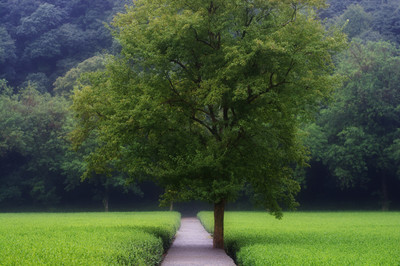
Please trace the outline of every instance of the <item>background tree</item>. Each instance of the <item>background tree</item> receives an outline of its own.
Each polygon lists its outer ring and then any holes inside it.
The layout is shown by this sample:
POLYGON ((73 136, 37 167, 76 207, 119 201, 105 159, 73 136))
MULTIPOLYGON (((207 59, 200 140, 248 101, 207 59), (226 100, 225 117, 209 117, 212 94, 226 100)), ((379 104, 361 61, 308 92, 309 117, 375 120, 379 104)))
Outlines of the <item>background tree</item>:
POLYGON ((380 33, 385 38, 384 40, 393 42, 400 43, 400 2, 393 0, 388 0, 382 1, 376 0, 373 2, 365 1, 365 10, 371 13, 374 17, 372 26, 374 30, 380 33))
POLYGON ((31 81, 29 75, 35 73, 43 73, 49 81, 44 89, 50 93, 52 89, 51 84, 60 76, 64 75, 67 71, 86 59, 92 57, 97 53, 107 50, 110 52, 114 49, 110 32, 104 26, 103 22, 109 22, 114 14, 123 8, 125 4, 133 4, 125 0, 112 1, 104 0, 93 1, 37 0, 6 0, 1 2, 0 7, 0 78, 7 79, 14 88, 25 87, 22 83, 31 81))
POLYGON ((14 42, 11 37, 8 33, 6 29, 4 27, 0 27, 0 64, 2 64, 9 60, 15 59, 15 46, 14 42))
POLYGON ((87 168, 87 163, 85 162, 85 158, 96 145, 95 138, 91 138, 86 141, 84 146, 83 144, 78 151, 67 150, 65 154, 66 159, 62 161, 61 167, 63 171, 65 190, 69 192, 81 187, 83 182, 86 187, 86 193, 91 195, 92 199, 98 202, 102 202, 105 212, 109 211, 110 200, 112 203, 112 194, 119 193, 134 195, 140 197, 144 197, 140 187, 123 173, 115 172, 107 176, 103 174, 93 175, 88 178, 82 178, 87 168))
POLYGON ((141 196, 142 192, 136 184, 131 182, 122 173, 113 173, 112 178, 99 175, 83 183, 80 178, 86 167, 84 160, 90 145, 94 145, 93 141, 86 146, 78 153, 71 151, 67 135, 73 126, 74 121, 70 109, 70 101, 60 96, 52 96, 35 88, 39 83, 27 83, 25 88, 14 94, 14 89, 8 86, 5 80, 0 80, 0 202, 1 206, 15 206, 19 204, 29 207, 55 207, 61 204, 72 195, 77 194, 82 205, 85 200, 92 199, 98 202, 103 202, 104 209, 108 210, 109 201, 118 193, 141 196), (84 197, 78 193, 86 194, 84 197))
POLYGON ((106 62, 105 56, 95 56, 90 58, 89 58, 84 61, 80 63, 75 67, 71 69, 63 76, 57 78, 53 85, 54 86, 54 90, 57 94, 65 96, 70 96, 73 92, 74 88, 85 82, 84 81, 84 78, 80 76, 86 73, 93 72, 105 69, 105 60, 106 62))
POLYGON ((51 4, 47 3, 43 3, 29 16, 25 17, 21 19, 21 24, 17 28, 17 34, 22 37, 39 36, 46 32, 59 26, 66 17, 67 14, 57 7, 51 4))
POLYGON ((323 8, 325 9, 318 10, 319 17, 323 19, 328 18, 334 18, 341 15, 348 6, 356 4, 361 2, 363 0, 327 0, 326 2, 328 6, 328 8, 323 8))
POLYGON ((354 37, 366 35, 366 32, 372 31, 371 30, 372 15, 364 11, 363 7, 359 5, 349 5, 343 14, 336 18, 335 23, 343 27, 343 32, 347 34, 347 36, 351 39, 354 37))
POLYGON ((16 50, 15 43, 7 31, 6 28, 0 26, 0 79, 8 77, 13 77, 15 74, 12 65, 15 61, 16 59, 16 53, 15 55, 16 50))
POLYGON ((397 175, 396 170, 396 156, 394 151, 399 134, 400 121, 399 117, 400 95, 399 85, 400 79, 399 69, 400 63, 399 50, 393 45, 386 42, 370 42, 364 43, 359 40, 354 40, 349 50, 340 58, 339 71, 349 77, 343 88, 336 91, 334 104, 322 111, 316 125, 313 126, 311 144, 314 158, 319 158, 328 166, 334 176, 338 177, 343 187, 360 186, 371 188, 378 186, 382 202, 382 210, 388 210, 390 201, 389 192, 390 186, 397 175))
POLYGON ((304 164, 305 151, 298 137, 298 124, 310 115, 338 82, 338 77, 332 75, 331 53, 341 49, 345 43, 343 36, 336 32, 327 33, 314 14, 313 9, 324 6, 322 1, 287 2, 283 1, 218 1, 136 1, 136 8, 128 7, 127 13, 118 15, 113 23, 115 35, 122 45, 122 54, 109 64, 106 71, 93 74, 90 85, 75 92, 73 107, 81 123, 72 135, 76 145, 95 135, 97 146, 88 158, 88 172, 105 173, 113 171, 112 166, 127 172, 131 176, 150 176, 157 182, 177 194, 180 200, 197 199, 213 203, 215 220, 214 247, 223 249, 223 218, 225 203, 235 199, 245 184, 249 184, 260 203, 277 217, 281 217, 281 205, 295 206, 294 197, 300 187, 292 177, 294 164, 304 164))
POLYGON ((28 198, 32 201, 41 204, 53 204, 58 202, 60 198, 57 190, 58 184, 62 182, 60 172, 64 154, 68 147, 66 139, 66 132, 64 126, 69 115, 66 99, 52 97, 48 94, 41 94, 32 87, 28 87, 17 94, 12 94, 9 88, 3 91, 0 98, 2 114, 0 120, 0 148, 1 161, 0 165, 2 169, 0 190, 2 195, 2 200, 9 199, 19 200, 23 198, 28 198), (7 189, 11 187, 12 195, 7 189))

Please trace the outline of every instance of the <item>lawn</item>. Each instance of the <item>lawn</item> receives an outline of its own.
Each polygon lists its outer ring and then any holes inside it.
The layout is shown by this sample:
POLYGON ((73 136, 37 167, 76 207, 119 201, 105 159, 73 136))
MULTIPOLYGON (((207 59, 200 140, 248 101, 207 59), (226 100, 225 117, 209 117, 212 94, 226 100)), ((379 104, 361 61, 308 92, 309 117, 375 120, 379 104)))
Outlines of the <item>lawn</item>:
MULTIPOLYGON (((256 212, 227 212, 225 218, 225 246, 229 254, 236 259, 237 263, 242 266, 251 265, 400 265, 400 212, 295 212, 285 213, 281 221, 266 213, 256 212)), ((210 211, 197 214, 208 231, 212 232, 213 224, 213 215, 210 211)))
POLYGON ((143 212, 131 213, 30 213, 0 214, 0 265, 114 265, 118 264, 127 265, 156 265, 161 261, 162 255, 168 247, 180 224, 180 214, 175 212, 143 212))

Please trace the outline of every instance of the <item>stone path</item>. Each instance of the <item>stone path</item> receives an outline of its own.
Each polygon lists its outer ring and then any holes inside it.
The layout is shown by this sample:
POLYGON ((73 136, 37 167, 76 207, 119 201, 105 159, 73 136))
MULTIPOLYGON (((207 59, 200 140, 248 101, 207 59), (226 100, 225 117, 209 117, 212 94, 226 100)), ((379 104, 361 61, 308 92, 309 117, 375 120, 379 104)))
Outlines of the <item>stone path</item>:
POLYGON ((198 265, 207 266, 205 265, 231 266, 235 265, 232 259, 221 249, 213 249, 213 243, 212 238, 203 227, 197 218, 182 218, 181 222, 181 226, 177 233, 174 241, 162 263, 161 266, 175 266, 198 265))

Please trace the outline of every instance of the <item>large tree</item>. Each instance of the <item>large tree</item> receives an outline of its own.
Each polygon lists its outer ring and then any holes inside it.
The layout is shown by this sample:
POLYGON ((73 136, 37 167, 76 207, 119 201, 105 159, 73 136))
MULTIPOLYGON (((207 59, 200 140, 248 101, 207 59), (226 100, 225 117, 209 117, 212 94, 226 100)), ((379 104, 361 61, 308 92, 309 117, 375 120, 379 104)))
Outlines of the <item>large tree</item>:
POLYGON ((89 138, 96 137, 98 146, 88 158, 88 172, 107 173, 116 167, 129 173, 132 177, 150 177, 166 188, 165 198, 170 200, 172 195, 177 195, 175 200, 199 199, 213 203, 215 220, 214 247, 223 249, 223 219, 225 203, 235 199, 245 184, 251 186, 256 199, 279 218, 282 204, 294 207, 299 185, 292 177, 294 164, 304 164, 306 153, 298 137, 298 124, 311 114, 338 82, 338 77, 332 74, 331 54, 345 46, 345 37, 336 31, 327 32, 315 15, 315 9, 323 6, 323 1, 315 0, 285 1, 199 0, 137 0, 134 7, 128 7, 125 14, 119 14, 112 23, 114 35, 122 45, 121 56, 110 59, 106 70, 92 75, 91 84, 75 91, 73 107, 80 122, 72 136, 77 146, 89 138))

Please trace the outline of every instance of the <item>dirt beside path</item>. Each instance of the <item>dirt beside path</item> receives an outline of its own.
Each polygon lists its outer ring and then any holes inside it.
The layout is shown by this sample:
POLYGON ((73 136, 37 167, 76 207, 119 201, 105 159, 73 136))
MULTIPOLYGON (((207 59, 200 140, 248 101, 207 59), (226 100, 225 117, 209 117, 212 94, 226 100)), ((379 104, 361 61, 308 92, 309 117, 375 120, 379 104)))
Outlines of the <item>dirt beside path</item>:
POLYGON ((182 218, 181 222, 181 226, 177 233, 176 237, 166 256, 161 264, 163 266, 170 266, 203 265, 234 266, 235 264, 231 258, 221 249, 213 249, 213 243, 212 238, 205 230, 197 218, 182 218))

